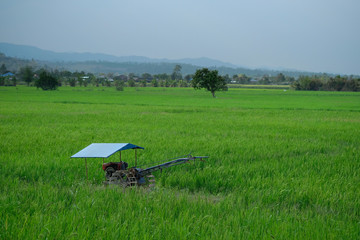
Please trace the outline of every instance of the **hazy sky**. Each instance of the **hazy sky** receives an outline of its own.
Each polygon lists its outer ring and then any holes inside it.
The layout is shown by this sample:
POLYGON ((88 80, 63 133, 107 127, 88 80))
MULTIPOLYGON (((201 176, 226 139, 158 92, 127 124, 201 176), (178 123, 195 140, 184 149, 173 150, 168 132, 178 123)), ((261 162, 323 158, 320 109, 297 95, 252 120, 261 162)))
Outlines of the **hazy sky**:
POLYGON ((180 0, 20 0, 0 0, 0 42, 5 42, 35 46, 43 49, 61 52, 90 52, 105 53, 120 56, 134 55, 170 59, 208 57, 239 65, 253 67, 281 67, 309 71, 354 74, 360 74, 360 0, 180 0))

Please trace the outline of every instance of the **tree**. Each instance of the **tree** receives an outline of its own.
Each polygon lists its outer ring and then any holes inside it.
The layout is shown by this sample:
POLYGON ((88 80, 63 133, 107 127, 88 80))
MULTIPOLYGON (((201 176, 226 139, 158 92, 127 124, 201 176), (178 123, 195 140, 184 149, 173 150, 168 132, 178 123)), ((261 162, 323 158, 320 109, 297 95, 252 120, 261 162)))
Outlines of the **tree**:
POLYGON ((140 83, 141 88, 142 87, 146 87, 147 83, 146 80, 142 80, 140 83))
POLYGON ((131 87, 135 87, 135 85, 136 85, 134 80, 132 79, 131 78, 128 82, 128 86, 131 87))
POLYGON ((143 79, 147 81, 151 81, 153 78, 151 74, 147 73, 143 73, 141 77, 143 79))
POLYGON ((182 69, 181 65, 176 65, 174 68, 173 73, 171 75, 171 79, 174 80, 181 80, 182 78, 181 69, 182 69))
POLYGON ((341 91, 345 85, 346 81, 346 78, 339 75, 334 78, 330 78, 330 79, 327 83, 327 89, 331 91, 341 91))
POLYGON ((187 87, 188 85, 186 81, 184 80, 179 80, 179 87, 187 87))
POLYGON ((224 76, 226 83, 231 83, 231 79, 229 75, 227 74, 224 76))
POLYGON ((262 75, 264 76, 260 79, 260 83, 266 85, 270 83, 270 79, 268 75, 262 75))
POLYGON ((185 76, 185 80, 188 82, 190 82, 192 78, 192 75, 189 74, 185 76))
POLYGON ((215 98, 215 92, 218 91, 227 91, 228 89, 227 87, 225 78, 219 75, 217 70, 212 70, 212 71, 206 68, 202 68, 204 69, 197 70, 195 74, 191 83, 194 88, 194 89, 198 89, 205 88, 206 90, 211 92, 213 97, 215 98))
POLYGON ((247 76, 244 74, 239 74, 238 76, 238 80, 240 84, 245 84, 249 83, 251 78, 247 76))
POLYGON ((69 84, 71 87, 75 87, 76 85, 76 79, 75 78, 72 78, 68 79, 69 84))
POLYGON ((22 68, 21 67, 20 72, 22 80, 26 82, 28 86, 29 86, 29 85, 33 80, 34 73, 33 70, 31 66, 26 66, 22 68))
POLYGON ((164 73, 162 74, 158 74, 153 76, 156 78, 157 78, 161 80, 169 79, 170 77, 168 74, 164 73))
POLYGON ((155 79, 153 79, 151 84, 152 84, 153 87, 158 87, 158 81, 155 79))
POLYGON ((283 73, 279 73, 275 78, 275 82, 278 83, 282 83, 286 82, 286 79, 283 73))
POLYGON ((56 90, 59 84, 57 79, 49 73, 45 71, 41 71, 39 79, 36 82, 36 87, 41 88, 44 90, 56 90))
POLYGON ((14 87, 15 85, 16 87, 17 81, 17 80, 15 76, 11 79, 14 87))
POLYGON ((124 89, 124 85, 125 85, 123 81, 121 80, 115 80, 115 86, 117 91, 123 91, 124 89))
POLYGON ((0 74, 5 74, 7 71, 7 69, 4 63, 3 63, 0 68, 0 74))

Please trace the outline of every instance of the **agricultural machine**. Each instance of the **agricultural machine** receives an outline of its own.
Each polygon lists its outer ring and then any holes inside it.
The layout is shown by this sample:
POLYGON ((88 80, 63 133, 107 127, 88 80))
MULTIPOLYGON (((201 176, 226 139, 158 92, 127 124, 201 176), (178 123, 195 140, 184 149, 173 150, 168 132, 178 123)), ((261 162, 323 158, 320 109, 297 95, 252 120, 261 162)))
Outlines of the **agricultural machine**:
POLYGON ((71 158, 85 158, 86 175, 88 179, 87 158, 102 158, 103 160, 102 168, 105 172, 105 180, 104 184, 116 184, 124 187, 141 186, 153 186, 155 183, 153 172, 181 164, 188 163, 197 159, 201 161, 209 156, 191 156, 190 154, 183 157, 173 159, 169 161, 146 168, 139 168, 137 165, 137 149, 144 149, 144 148, 128 143, 94 143, 75 154, 71 158), (121 150, 135 149, 135 166, 128 168, 128 163, 121 160, 121 150), (112 162, 104 163, 104 158, 107 158, 117 152, 120 152, 120 162, 112 162))
POLYGON ((180 158, 160 164, 143 169, 135 167, 127 168, 128 164, 125 162, 113 162, 105 163, 101 166, 106 173, 106 179, 105 184, 118 184, 124 187, 139 186, 145 185, 146 186, 154 186, 155 182, 155 178, 153 172, 174 166, 186 163, 188 163, 192 160, 198 159, 203 162, 203 158, 207 158, 207 156, 195 156, 187 155, 187 157, 180 158))

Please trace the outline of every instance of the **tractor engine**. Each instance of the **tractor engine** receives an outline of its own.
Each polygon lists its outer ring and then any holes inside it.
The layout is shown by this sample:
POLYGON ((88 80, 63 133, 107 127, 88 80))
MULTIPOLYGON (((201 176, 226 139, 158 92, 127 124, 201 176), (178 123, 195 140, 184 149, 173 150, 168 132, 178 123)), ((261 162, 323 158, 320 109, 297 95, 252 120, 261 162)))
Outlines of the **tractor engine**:
POLYGON ((106 176, 107 178, 112 176, 113 173, 118 170, 126 170, 128 166, 128 163, 126 162, 121 161, 119 162, 114 162, 104 163, 102 166, 103 170, 106 172, 106 176))

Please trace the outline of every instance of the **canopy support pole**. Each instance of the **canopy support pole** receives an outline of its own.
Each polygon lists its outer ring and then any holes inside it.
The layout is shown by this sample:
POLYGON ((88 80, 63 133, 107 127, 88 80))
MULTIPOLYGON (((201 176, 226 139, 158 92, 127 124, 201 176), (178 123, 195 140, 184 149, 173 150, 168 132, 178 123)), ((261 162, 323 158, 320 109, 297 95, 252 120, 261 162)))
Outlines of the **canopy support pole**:
POLYGON ((137 167, 137 149, 135 149, 135 167, 137 167))
MULTIPOLYGON (((104 158, 102 158, 103 163, 104 165, 104 158)), ((105 181, 106 179, 106 174, 105 176, 105 181)))
POLYGON ((120 156, 119 154, 120 158, 120 163, 121 161, 121 151, 119 151, 120 156))
POLYGON ((88 181, 88 173, 87 162, 87 158, 85 158, 85 162, 86 174, 86 178, 88 181))

